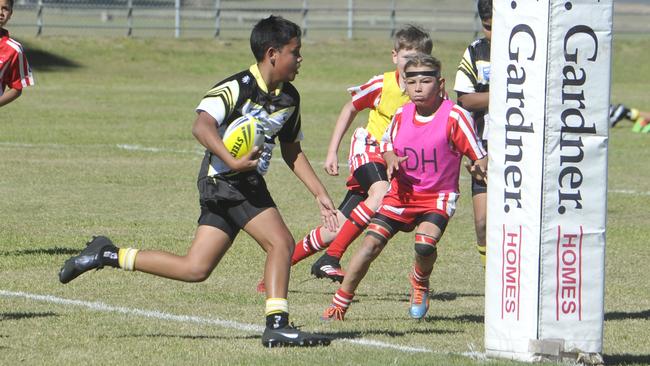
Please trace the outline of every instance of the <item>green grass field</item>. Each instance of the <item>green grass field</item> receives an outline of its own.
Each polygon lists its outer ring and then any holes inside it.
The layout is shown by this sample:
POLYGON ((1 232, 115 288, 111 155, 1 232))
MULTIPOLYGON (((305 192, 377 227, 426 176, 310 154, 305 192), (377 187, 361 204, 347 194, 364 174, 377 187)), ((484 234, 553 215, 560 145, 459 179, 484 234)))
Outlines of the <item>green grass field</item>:
MULTIPOLYGON (((440 257, 431 282, 435 293, 428 316, 421 323, 408 319, 408 272, 412 259, 412 236, 398 235, 371 268, 344 323, 323 323, 318 319, 337 287, 331 283, 311 279, 308 260, 293 268, 289 299, 293 322, 306 328, 339 338, 328 348, 267 350, 260 345, 264 298, 254 291, 263 269, 264 252, 243 233, 207 282, 188 285, 139 273, 127 273, 110 269, 84 275, 66 286, 58 283, 57 272, 64 260, 78 251, 92 234, 107 234, 119 245, 185 253, 199 216, 195 182, 202 151, 190 132, 196 104, 213 83, 247 66, 253 60, 245 41, 45 37, 23 39, 39 86, 27 90, 19 100, 1 110, 0 125, 0 365, 172 364, 343 365, 369 364, 458 365, 482 363, 484 274, 475 251, 468 178, 462 177, 460 206, 440 245, 440 257)), ((650 204, 650 167, 643 158, 650 148, 650 135, 633 134, 627 121, 611 130, 610 149, 604 351, 607 364, 650 364, 650 263, 648 208, 650 204)), ((372 75, 391 68, 388 40, 353 41, 304 41, 305 60, 296 84, 301 91, 305 150, 337 203, 344 195, 344 177, 329 177, 321 172, 329 136, 340 107, 348 98, 344 88, 366 81, 372 75)), ((615 41, 612 101, 650 109, 650 96, 647 92, 650 65, 639 62, 639 54, 650 48, 650 39, 615 41)), ((267 182, 295 238, 301 237, 319 220, 313 199, 283 164, 276 160, 267 182)), ((443 61, 449 90, 453 89, 454 70, 467 42, 437 43, 435 52, 443 61)), ((488 361, 491 366, 516 362, 488 361)), ((345 145, 339 155, 342 161, 347 153, 345 145)), ((356 124, 363 125, 365 115, 360 115, 356 124)))

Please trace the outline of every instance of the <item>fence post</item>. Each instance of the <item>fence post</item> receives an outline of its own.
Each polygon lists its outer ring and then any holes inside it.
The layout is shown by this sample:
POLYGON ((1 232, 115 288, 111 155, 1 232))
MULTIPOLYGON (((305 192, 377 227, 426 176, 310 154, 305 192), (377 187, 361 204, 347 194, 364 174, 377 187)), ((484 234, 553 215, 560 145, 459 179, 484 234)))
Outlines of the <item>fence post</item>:
POLYGON ((180 36, 180 4, 181 0, 175 0, 175 38, 179 38, 180 36))
POLYGON ((36 36, 40 36, 42 34, 43 22, 43 4, 42 0, 38 0, 37 15, 37 29, 36 36))
POLYGON ((353 20, 354 4, 354 0, 348 0, 348 15, 347 34, 347 38, 352 40, 353 36, 353 20))
POLYGON ((132 0, 128 0, 127 3, 127 37, 132 37, 133 19, 133 15, 132 17, 133 9, 133 4, 132 0))
POLYGON ((395 34, 396 30, 396 0, 392 0, 391 3, 390 23, 391 28, 390 37, 393 38, 395 34))
POLYGON ((219 37, 220 33, 221 12, 221 0, 216 0, 215 3, 215 32, 214 36, 215 38, 219 37))
POLYGON ((482 22, 479 17, 478 8, 478 0, 475 2, 475 6, 476 12, 474 18, 474 39, 477 39, 482 28, 482 22))
POLYGON ((307 37, 308 28, 308 24, 307 19, 309 9, 308 6, 308 0, 303 0, 302 17, 302 33, 304 37, 307 37))

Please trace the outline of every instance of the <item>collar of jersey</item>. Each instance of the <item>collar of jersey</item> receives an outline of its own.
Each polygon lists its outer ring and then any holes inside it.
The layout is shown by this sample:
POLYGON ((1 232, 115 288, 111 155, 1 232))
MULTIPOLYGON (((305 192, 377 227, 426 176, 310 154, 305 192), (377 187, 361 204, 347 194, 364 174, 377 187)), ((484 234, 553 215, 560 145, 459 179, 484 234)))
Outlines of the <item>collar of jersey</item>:
MULTIPOLYGON (((258 85, 262 90, 263 91, 268 94, 269 93, 267 84, 266 83, 262 77, 261 73, 257 64, 254 64, 250 66, 249 71, 252 73, 256 80, 258 85)), ((283 83, 280 83, 274 92, 274 95, 279 95, 283 86, 283 83)))
POLYGON ((0 38, 5 37, 9 37, 9 33, 8 30, 4 29, 5 28, 0 28, 0 38))

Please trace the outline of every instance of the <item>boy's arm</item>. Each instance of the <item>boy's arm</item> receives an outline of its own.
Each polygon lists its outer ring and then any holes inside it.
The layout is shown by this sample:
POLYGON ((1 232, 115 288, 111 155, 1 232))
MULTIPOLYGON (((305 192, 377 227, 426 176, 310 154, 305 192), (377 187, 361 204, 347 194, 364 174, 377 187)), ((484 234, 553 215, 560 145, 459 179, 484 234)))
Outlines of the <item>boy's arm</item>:
POLYGON ((358 113, 352 101, 350 100, 343 106, 337 119, 335 127, 332 133, 324 166, 325 171, 330 175, 334 176, 338 176, 338 150, 343 137, 349 128, 352 122, 358 113))
POLYGON ((382 156, 386 163, 386 167, 388 182, 392 179, 394 175, 399 169, 399 165, 403 162, 407 160, 407 156, 399 156, 394 152, 393 145, 393 141, 397 133, 397 131, 401 114, 399 113, 394 116, 382 137, 380 145, 380 149, 382 156))
POLYGON ((14 88, 6 90, 1 96, 0 94, 0 107, 4 106, 17 99, 22 93, 22 89, 12 89, 14 88))
POLYGON ((474 62, 475 57, 472 56, 471 47, 470 45, 465 51, 459 65, 456 73, 454 89, 457 93, 457 101, 460 106, 472 112, 483 111, 487 110, 489 105, 489 92, 478 92, 477 68, 474 62))
POLYGON ((300 142, 286 143, 288 142, 280 142, 281 151, 284 161, 294 173, 303 183, 307 188, 315 197, 321 213, 321 218, 324 225, 330 231, 335 232, 338 226, 337 214, 337 210, 324 186, 315 173, 305 154, 301 148, 300 142))
POLYGON ((216 128, 217 122, 210 114, 204 111, 200 111, 192 127, 192 133, 199 143, 222 160, 228 167, 234 171, 248 171, 256 168, 258 162, 257 157, 259 148, 255 147, 250 153, 236 160, 227 150, 216 128))
POLYGON ((472 112, 483 111, 487 110, 489 106, 489 92, 485 92, 465 93, 457 92, 458 98, 457 97, 458 104, 467 110, 472 112))
POLYGON ((468 171, 475 179, 487 182, 487 153, 484 148, 473 127, 474 123, 471 117, 467 111, 461 108, 455 107, 452 112, 448 121, 447 130, 449 140, 459 152, 468 157, 473 163, 466 163, 465 166, 468 171))

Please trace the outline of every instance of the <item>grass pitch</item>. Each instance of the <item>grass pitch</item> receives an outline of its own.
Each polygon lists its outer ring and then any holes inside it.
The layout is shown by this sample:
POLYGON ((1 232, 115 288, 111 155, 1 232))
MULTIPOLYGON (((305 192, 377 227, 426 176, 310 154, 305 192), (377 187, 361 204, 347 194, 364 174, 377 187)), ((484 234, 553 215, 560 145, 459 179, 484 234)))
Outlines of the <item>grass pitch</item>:
MULTIPOLYGON (((412 236, 396 236, 373 266, 361 286, 345 322, 329 324, 318 320, 337 286, 309 278, 310 259, 293 268, 289 299, 293 322, 308 329, 339 338, 328 348, 267 350, 259 346, 265 298, 254 291, 262 272, 264 256, 258 246, 243 233, 207 282, 188 285, 140 273, 127 273, 110 269, 86 274, 66 286, 58 283, 57 272, 64 260, 81 249, 91 234, 106 234, 119 245, 184 253, 196 227, 198 204, 195 182, 202 150, 190 133, 196 104, 213 83, 248 66, 253 61, 246 41, 44 37, 24 40, 38 83, 0 113, 0 364, 89 364, 123 362, 134 364, 285 364, 347 364, 460 365, 482 363, 484 276, 475 249, 468 178, 462 177, 460 205, 441 242, 439 259, 432 277, 433 298, 428 316, 420 323, 408 319, 408 273, 412 260, 412 236)), ((611 131, 610 143, 604 353, 608 364, 650 364, 650 288, 647 209, 650 205, 650 168, 643 157, 650 147, 650 135, 633 134, 625 121, 611 131)), ((388 40, 345 41, 304 41, 305 60, 295 83, 301 92, 306 151, 337 204, 344 194, 344 177, 327 177, 320 168, 337 114, 348 96, 344 88, 365 82, 370 76, 391 69, 388 40)), ((650 97, 646 92, 650 69, 637 55, 650 47, 648 39, 615 41, 612 101, 650 109, 650 97)), ((302 237, 319 219, 313 199, 283 164, 275 160, 267 182, 295 238, 302 237)), ((467 42, 437 43, 434 53, 442 59, 448 90, 453 90, 454 71, 467 42)), ((344 142, 338 157, 343 163, 348 150, 344 142)), ((355 125, 364 125, 366 114, 359 115, 355 125)), ((516 364, 504 361, 489 361, 489 365, 516 364)))

